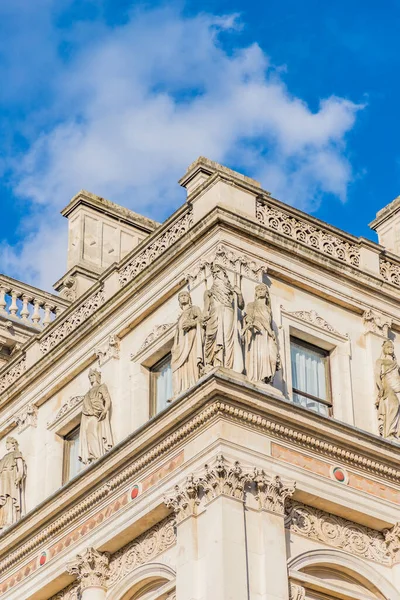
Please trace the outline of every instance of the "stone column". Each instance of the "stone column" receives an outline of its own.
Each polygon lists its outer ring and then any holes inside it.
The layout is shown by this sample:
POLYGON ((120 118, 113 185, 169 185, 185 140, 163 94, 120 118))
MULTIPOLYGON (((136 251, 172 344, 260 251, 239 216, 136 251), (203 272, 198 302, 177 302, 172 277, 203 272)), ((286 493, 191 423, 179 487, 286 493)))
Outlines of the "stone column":
POLYGON ((99 552, 93 548, 89 548, 82 554, 78 554, 75 560, 67 565, 67 569, 68 573, 77 577, 80 585, 81 600, 105 600, 107 591, 106 585, 109 569, 109 554, 99 552))
POLYGON ((198 480, 192 475, 187 478, 185 483, 181 485, 176 485, 171 493, 163 499, 168 508, 172 508, 176 516, 177 546, 176 585, 176 595, 175 600, 200 600, 199 579, 198 550, 198 533, 197 510, 199 503, 199 489, 198 480))
POLYGON ((260 580, 259 587, 261 600, 289 600, 289 588, 287 563, 286 539, 284 522, 285 510, 285 501, 293 495, 295 488, 295 482, 285 482, 278 476, 271 477, 261 470, 255 469, 252 480, 255 490, 255 498, 258 503, 258 516, 257 521, 261 539, 260 548, 261 559, 260 580))

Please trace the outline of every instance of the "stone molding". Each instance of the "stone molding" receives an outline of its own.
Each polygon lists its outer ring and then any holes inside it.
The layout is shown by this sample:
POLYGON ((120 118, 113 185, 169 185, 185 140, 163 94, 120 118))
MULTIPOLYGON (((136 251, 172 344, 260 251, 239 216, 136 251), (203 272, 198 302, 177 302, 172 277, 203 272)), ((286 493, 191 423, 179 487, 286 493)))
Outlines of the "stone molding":
POLYGON ((84 302, 57 327, 51 330, 41 341, 39 347, 42 354, 45 354, 60 343, 65 338, 73 331, 76 329, 92 315, 101 306, 105 303, 105 296, 104 289, 101 288, 84 302))
POLYGON ((111 334, 108 338, 106 342, 101 346, 95 349, 95 353, 99 363, 100 368, 102 366, 111 359, 119 359, 120 355, 120 340, 115 334, 111 334))
POLYGON ((80 518, 111 493, 123 487, 132 477, 178 445, 197 429, 219 414, 224 415, 252 426, 261 431, 267 431, 276 438, 286 440, 291 440, 299 446, 326 456, 331 460, 337 459, 345 463, 372 473, 398 482, 400 478, 400 471, 383 463, 368 457, 312 435, 263 417, 249 410, 244 410, 226 402, 216 401, 206 407, 197 415, 191 419, 138 459, 132 462, 118 474, 112 477, 69 509, 65 510, 62 514, 27 541, 22 544, 0 561, 0 574, 41 545, 47 544, 51 538, 75 521, 80 518))
POLYGON ((176 322, 172 323, 168 323, 155 326, 145 339, 137 352, 131 354, 130 357, 132 361, 137 356, 146 350, 163 335, 168 331, 172 329, 176 324, 176 322))
POLYGON ((387 259, 380 258, 380 273, 383 279, 388 282, 400 288, 400 265, 387 259))
MULTIPOLYGON (((329 333, 343 337, 338 331, 314 310, 309 311, 301 310, 302 311, 287 312, 285 311, 288 316, 297 318, 305 322, 310 323, 329 333)), ((280 309, 283 309, 282 305, 280 309)))
POLYGON ((158 238, 119 270, 118 276, 119 282, 121 288, 131 281, 141 272, 178 240, 193 226, 193 215, 192 210, 189 210, 158 238))
POLYGON ((202 497, 206 504, 221 496, 231 497, 245 503, 246 497, 246 492, 254 493, 259 505, 259 510, 267 510, 283 516, 286 499, 292 496, 295 490, 295 482, 283 483, 279 476, 270 476, 260 469, 244 469, 238 460, 231 464, 222 455, 218 454, 212 464, 205 464, 204 469, 198 474, 191 474, 183 485, 176 485, 171 493, 164 497, 164 503, 174 511, 178 523, 190 516, 195 516, 202 497))
POLYGON ((16 422, 18 429, 19 434, 30 426, 35 427, 37 426, 38 408, 35 404, 29 403, 16 417, 16 422))
POLYGON ((107 553, 99 552, 92 547, 90 547, 82 554, 78 554, 75 560, 68 563, 67 568, 68 573, 77 577, 80 585, 80 590, 81 592, 88 588, 97 587, 101 587, 107 590, 107 583, 109 572, 109 567, 110 555, 107 553))
POLYGON ((298 584, 292 583, 294 582, 289 582, 289 600, 305 600, 305 595, 306 591, 304 587, 298 584))
POLYGON ((0 376, 0 393, 4 392, 8 388, 18 379, 25 373, 27 367, 26 362, 26 356, 23 356, 18 362, 14 364, 9 368, 7 370, 4 374, 0 376))
POLYGON ((226 269, 242 277, 243 276, 258 282, 262 282, 263 274, 267 274, 268 268, 267 264, 256 260, 243 253, 239 254, 224 244, 219 244, 217 247, 207 258, 200 260, 192 272, 185 275, 185 279, 192 285, 206 278, 207 272, 213 263, 217 263, 226 269))
MULTIPOLYGON (((388 551, 384 533, 355 523, 351 521, 313 507, 292 500, 287 503, 285 524, 292 532, 326 544, 335 548, 339 548, 354 555, 386 565, 391 565, 391 559, 388 551)), ((399 544, 400 538, 397 536, 397 544, 399 544)))
POLYGON ((47 426, 48 429, 52 429, 65 417, 70 413, 79 405, 82 403, 84 396, 75 396, 68 399, 61 407, 52 420, 48 421, 47 426))
MULTIPOLYGON (((176 544, 176 535, 174 523, 174 518, 169 516, 127 544, 119 550, 110 556, 109 562, 107 568, 107 579, 106 584, 108 591, 112 588, 135 569, 139 566, 149 562, 176 544)), ((80 586, 78 582, 74 582, 55 595, 49 600, 79 600, 80 586)))
POLYGON ((345 237, 340 237, 321 227, 317 226, 306 220, 294 217, 290 213, 278 208, 267 202, 262 200, 257 200, 256 209, 256 219, 263 225, 269 229, 294 240, 314 250, 360 269, 360 251, 358 246, 354 243, 347 241, 345 237))
POLYGON ((389 330, 392 326, 392 319, 383 315, 383 314, 378 312, 371 309, 367 309, 363 314, 363 322, 365 330, 365 333, 371 332, 379 335, 383 337, 388 338, 389 330))
POLYGON ((392 559, 393 563, 400 563, 400 522, 397 522, 391 529, 387 529, 383 531, 384 538, 388 553, 392 559))

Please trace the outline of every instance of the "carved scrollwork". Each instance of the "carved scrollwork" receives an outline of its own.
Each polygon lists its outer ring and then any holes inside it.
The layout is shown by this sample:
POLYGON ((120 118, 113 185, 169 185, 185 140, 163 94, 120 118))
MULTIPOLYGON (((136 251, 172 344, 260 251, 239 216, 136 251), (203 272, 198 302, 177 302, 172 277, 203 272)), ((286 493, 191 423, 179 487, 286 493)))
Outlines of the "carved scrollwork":
POLYGON ((329 256, 356 267, 360 266, 360 251, 356 244, 354 244, 330 232, 307 221, 292 216, 288 213, 282 210, 276 208, 272 205, 266 202, 257 200, 256 215, 257 220, 269 229, 295 240, 310 248, 329 256))
POLYGON ((96 348, 95 352, 99 362, 99 366, 103 366, 108 360, 113 359, 119 359, 120 353, 120 340, 116 335, 111 334, 104 345, 98 348, 96 348))
POLYGON ((287 313, 289 315, 306 322, 314 325, 326 331, 337 335, 341 335, 335 328, 322 317, 314 310, 309 311, 301 310, 287 313))
POLYGON ((400 265, 386 259, 380 259, 380 273, 383 279, 392 284, 400 288, 400 265))
POLYGON ((386 338, 388 337, 389 331, 392 325, 392 319, 381 314, 371 309, 367 309, 363 314, 363 320, 365 332, 372 332, 380 335, 386 338))
POLYGON ((38 410, 37 406, 31 403, 30 403, 16 416, 16 421, 19 433, 23 431, 30 426, 35 427, 37 426, 37 422, 38 410))
POLYGON ((20 378, 26 370, 26 358, 27 357, 23 356, 20 361, 15 364, 8 369, 0 378, 0 394, 13 384, 16 380, 20 378))
POLYGON ((73 411, 76 407, 82 403, 84 396, 81 396, 75 396, 67 399, 67 400, 61 407, 54 417, 54 418, 47 422, 47 427, 50 428, 54 427, 64 416, 73 411))

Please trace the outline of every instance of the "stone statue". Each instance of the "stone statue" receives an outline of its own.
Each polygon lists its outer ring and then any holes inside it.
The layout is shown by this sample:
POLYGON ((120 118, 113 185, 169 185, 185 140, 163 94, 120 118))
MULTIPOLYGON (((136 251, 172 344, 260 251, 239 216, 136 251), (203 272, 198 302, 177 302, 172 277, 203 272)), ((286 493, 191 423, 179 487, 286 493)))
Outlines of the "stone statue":
POLYGON ((172 358, 171 363, 173 383, 173 394, 175 396, 188 389, 195 384, 199 377, 203 362, 202 339, 202 316, 200 308, 192 305, 192 301, 189 292, 183 291, 178 296, 179 304, 182 312, 177 322, 173 346, 171 352, 172 358))
POLYGON ((238 331, 238 320, 237 309, 243 309, 244 305, 243 297, 240 288, 232 285, 223 266, 213 262, 211 269, 213 281, 210 290, 206 290, 204 297, 204 308, 203 319, 205 330, 204 352, 205 364, 205 373, 215 367, 221 366, 243 372, 243 363, 238 331))
POLYGON ((101 383, 101 373, 94 369, 89 370, 89 378, 91 387, 84 397, 83 401, 80 431, 80 439, 79 460, 85 464, 89 464, 103 455, 112 448, 113 442, 110 421, 111 398, 107 386, 101 383))
POLYGON ((276 337, 272 327, 272 313, 270 303, 269 291, 266 285, 262 283, 256 286, 255 291, 255 300, 247 305, 242 336, 245 343, 245 362, 247 378, 252 381, 262 381, 269 384, 273 379, 276 370, 280 368, 280 362, 276 337))
POLYGON ((7 452, 0 460, 0 528, 4 528, 9 526, 18 521, 25 513, 25 492, 26 464, 19 449, 17 440, 9 436, 6 440, 6 446, 7 452))
POLYGON ((382 345, 382 351, 381 356, 376 362, 375 378, 378 391, 376 406, 378 410, 378 414, 380 434, 385 438, 395 440, 399 438, 400 428, 400 377, 399 366, 396 359, 394 351, 394 346, 392 340, 386 340, 382 345))

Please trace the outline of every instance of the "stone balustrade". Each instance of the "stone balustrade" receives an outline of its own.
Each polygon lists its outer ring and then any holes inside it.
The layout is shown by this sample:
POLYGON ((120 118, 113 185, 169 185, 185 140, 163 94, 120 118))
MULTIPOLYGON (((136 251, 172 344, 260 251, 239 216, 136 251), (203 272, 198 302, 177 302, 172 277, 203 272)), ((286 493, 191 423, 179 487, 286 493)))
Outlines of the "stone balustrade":
POLYGON ((64 311, 70 305, 69 301, 60 298, 50 293, 47 293, 32 286, 2 275, 0 277, 0 318, 10 320, 11 323, 16 323, 40 329, 45 327, 55 319, 57 315, 64 311))

